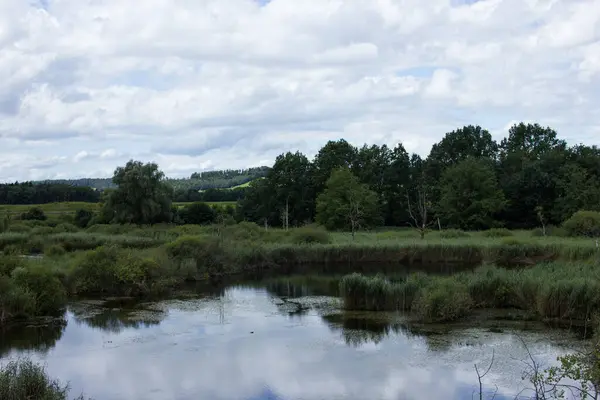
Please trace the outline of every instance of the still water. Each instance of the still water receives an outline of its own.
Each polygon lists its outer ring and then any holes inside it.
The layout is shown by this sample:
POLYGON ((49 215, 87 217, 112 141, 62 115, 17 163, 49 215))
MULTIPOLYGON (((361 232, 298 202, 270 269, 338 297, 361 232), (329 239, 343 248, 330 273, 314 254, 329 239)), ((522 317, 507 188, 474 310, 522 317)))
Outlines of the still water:
POLYGON ((551 365, 558 356, 579 345, 576 336, 568 331, 550 329, 535 323, 521 324, 472 322, 468 324, 420 328, 404 324, 401 315, 372 313, 349 313, 341 311, 339 301, 325 285, 298 284, 295 279, 283 280, 261 284, 229 286, 221 290, 175 300, 129 305, 89 301, 72 304, 66 314, 66 326, 27 328, 5 332, 0 339, 0 363, 24 355, 43 362, 52 376, 70 383, 73 395, 83 393, 97 400, 175 399, 262 400, 471 399, 477 386, 476 364, 485 369, 494 353, 494 363, 484 382, 489 397, 497 390, 496 399, 512 398, 528 384, 520 378, 528 358, 522 339, 536 359, 544 365, 551 365))

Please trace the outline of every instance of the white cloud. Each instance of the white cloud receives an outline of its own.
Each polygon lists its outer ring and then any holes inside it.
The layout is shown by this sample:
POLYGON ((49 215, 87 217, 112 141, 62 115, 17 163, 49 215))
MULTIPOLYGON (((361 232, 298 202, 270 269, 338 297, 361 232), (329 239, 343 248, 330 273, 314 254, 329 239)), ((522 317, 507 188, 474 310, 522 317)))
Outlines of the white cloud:
POLYGON ((256 165, 284 151, 298 149, 311 156, 326 140, 344 137, 353 143, 404 143, 408 150, 426 155, 430 146, 448 131, 466 124, 480 124, 496 134, 510 121, 530 120, 553 126, 567 141, 599 144, 597 106, 600 96, 600 0, 434 0, 427 2, 412 0, 303 0, 272 0, 266 3, 253 0, 157 0, 37 1, 3 0, 0 7, 0 180, 106 175, 131 158, 159 161, 168 176, 182 176, 203 168, 235 168, 256 165))

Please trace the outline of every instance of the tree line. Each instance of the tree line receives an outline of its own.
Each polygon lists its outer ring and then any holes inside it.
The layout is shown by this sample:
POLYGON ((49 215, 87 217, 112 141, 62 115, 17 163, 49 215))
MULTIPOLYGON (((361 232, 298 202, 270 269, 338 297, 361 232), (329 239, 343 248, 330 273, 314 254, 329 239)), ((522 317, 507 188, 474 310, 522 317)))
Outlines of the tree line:
MULTIPOLYGON (((179 179, 171 178, 165 178, 173 188, 180 193, 191 191, 232 188, 236 186, 245 184, 255 179, 263 177, 267 174, 269 167, 264 166, 260 167, 236 170, 220 170, 200 172, 193 173, 189 178, 183 178, 179 179)), ((56 180, 34 181, 33 184, 57 185, 65 185, 77 187, 90 187, 98 190, 113 189, 117 187, 111 178, 82 178, 80 179, 68 179, 56 180)), ((219 200, 222 201, 236 201, 235 196, 229 196, 227 200, 219 200)), ((204 200, 207 201, 220 201, 218 200, 204 200)), ((184 200, 174 200, 177 201, 186 201, 184 200)))
POLYGON ((21 204, 43 204, 57 202, 98 202, 100 198, 100 192, 90 187, 76 187, 65 184, 56 184, 44 183, 36 184, 32 182, 24 182, 22 183, 0 184, 0 204, 8 204, 12 205, 21 204))
POLYGON ((343 139, 326 143, 312 160, 300 152, 280 154, 264 179, 252 183, 238 206, 239 218, 273 226, 298 226, 314 220, 335 229, 350 228, 356 223, 365 227, 384 224, 390 226, 414 226, 424 230, 437 224, 444 228, 485 229, 496 227, 527 228, 560 223, 579 210, 600 210, 600 148, 581 144, 570 146, 558 137, 555 130, 535 124, 518 123, 512 126, 503 140, 497 143, 488 131, 479 126, 466 126, 448 133, 434 145, 426 158, 408 153, 401 143, 392 148, 382 145, 367 145, 357 148, 343 139))

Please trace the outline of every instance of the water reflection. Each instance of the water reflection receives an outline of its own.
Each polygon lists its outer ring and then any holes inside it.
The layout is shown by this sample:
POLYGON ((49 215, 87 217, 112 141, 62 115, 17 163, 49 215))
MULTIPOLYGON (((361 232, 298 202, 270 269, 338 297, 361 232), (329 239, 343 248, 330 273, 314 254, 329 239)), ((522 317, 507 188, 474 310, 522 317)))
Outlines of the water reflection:
POLYGON ((41 354, 45 354, 56 345, 57 342, 62 336, 67 324, 66 320, 60 319, 36 325, 18 325, 8 330, 0 329, 0 358, 8 356, 12 352, 20 352, 35 351, 41 354))
MULTIPOLYGON (((70 382, 75 394, 82 391, 98 400, 139 399, 292 400, 346 399, 471 399, 476 378, 472 363, 484 364, 495 349, 497 361, 486 382, 489 386, 498 385, 500 394, 515 394, 521 389, 520 370, 525 355, 512 331, 499 332, 474 327, 459 327, 437 334, 415 327, 409 327, 396 315, 340 312, 333 300, 322 296, 326 291, 307 284, 296 287, 285 280, 277 284, 236 286, 199 298, 176 299, 152 304, 141 304, 125 310, 94 304, 75 304, 67 314, 68 325, 34 353, 35 358, 45 361, 51 375, 70 382)), ((562 351, 559 339, 567 342, 564 330, 557 332, 527 332, 531 351, 548 363, 562 351)), ((3 337, 3 356, 15 357, 32 348, 19 343, 16 335, 3 337)))

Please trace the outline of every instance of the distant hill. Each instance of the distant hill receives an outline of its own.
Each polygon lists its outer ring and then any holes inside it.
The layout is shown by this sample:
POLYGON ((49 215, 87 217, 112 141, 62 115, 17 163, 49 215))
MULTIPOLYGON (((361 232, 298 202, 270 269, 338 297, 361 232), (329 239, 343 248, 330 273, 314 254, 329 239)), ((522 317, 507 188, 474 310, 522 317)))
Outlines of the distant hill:
MULTIPOLYGON (((237 187, 247 184, 253 180, 258 178, 265 177, 270 168, 265 166, 261 167, 237 170, 219 170, 193 173, 190 178, 172 179, 167 179, 176 190, 190 190, 223 189, 237 187)), ((79 179, 72 179, 54 180, 36 181, 35 184, 61 184, 79 187, 90 187, 98 190, 102 190, 115 187, 111 178, 83 178, 79 179)))

